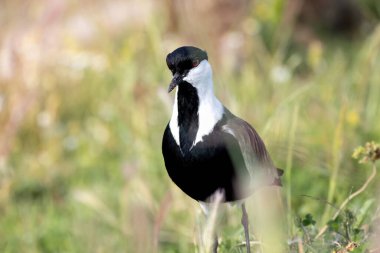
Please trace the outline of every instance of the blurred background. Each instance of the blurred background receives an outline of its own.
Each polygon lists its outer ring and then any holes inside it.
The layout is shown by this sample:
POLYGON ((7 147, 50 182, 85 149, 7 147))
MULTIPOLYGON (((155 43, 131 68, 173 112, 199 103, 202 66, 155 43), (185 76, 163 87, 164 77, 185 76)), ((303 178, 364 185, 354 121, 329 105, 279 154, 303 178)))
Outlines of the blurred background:
MULTIPOLYGON (((236 114, 251 123, 263 138, 276 165, 285 170, 284 192, 289 210, 289 240, 304 236, 306 226, 310 234, 314 233, 329 221, 336 210, 325 201, 337 206, 352 192, 361 186, 370 173, 370 165, 360 165, 350 157, 354 149, 368 141, 380 141, 380 2, 376 0, 291 0, 187 0, 68 1, 52 0, 1 0, 0 8, 0 252, 197 252, 197 225, 199 221, 199 207, 172 183, 166 173, 161 153, 161 137, 171 115, 173 95, 166 92, 171 76, 165 64, 166 54, 183 45, 194 45, 206 50, 214 70, 215 91, 220 100, 236 114), (292 223, 293 218, 311 216, 313 221, 300 229, 292 223)), ((360 247, 354 252, 373 252, 368 241, 378 216, 377 192, 378 178, 365 191, 347 205, 355 218, 355 228, 360 230, 360 247)), ((239 211, 233 211, 226 221, 220 248, 221 252, 244 252, 244 247, 236 247, 243 239, 239 211)), ((320 241, 320 249, 305 252, 331 252, 331 243, 337 239, 320 241)), ((292 252, 303 252, 293 247, 292 252)))

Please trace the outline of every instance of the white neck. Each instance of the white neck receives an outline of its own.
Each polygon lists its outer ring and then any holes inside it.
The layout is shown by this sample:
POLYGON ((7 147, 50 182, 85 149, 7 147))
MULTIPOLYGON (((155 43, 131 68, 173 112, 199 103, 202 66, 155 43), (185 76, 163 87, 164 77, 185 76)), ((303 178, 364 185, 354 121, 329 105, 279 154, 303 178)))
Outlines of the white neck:
MULTIPOLYGON (((197 84, 195 87, 197 90, 199 101, 198 116, 198 120, 199 124, 197 133, 194 141, 193 146, 202 141, 204 136, 208 135, 213 129, 217 122, 222 118, 223 114, 223 106, 219 100, 215 96, 213 90, 213 86, 212 77, 211 75, 203 79, 201 83, 197 84)), ((169 125, 170 129, 175 140, 178 146, 180 144, 179 132, 178 119, 178 107, 177 103, 178 89, 177 87, 176 95, 174 103, 172 116, 169 125)))
POLYGON ((176 142, 178 146, 180 146, 179 135, 178 116, 178 105, 177 101, 178 93, 178 88, 177 88, 174 102, 172 115, 171 119, 169 123, 169 127, 174 139, 176 142))
POLYGON ((199 126, 197 134, 193 145, 196 145, 197 143, 202 141, 203 137, 209 134, 217 123, 223 116, 223 106, 219 100, 218 100, 214 94, 213 87, 213 82, 211 77, 205 82, 196 87, 198 92, 199 102, 198 114, 199 120, 199 126))

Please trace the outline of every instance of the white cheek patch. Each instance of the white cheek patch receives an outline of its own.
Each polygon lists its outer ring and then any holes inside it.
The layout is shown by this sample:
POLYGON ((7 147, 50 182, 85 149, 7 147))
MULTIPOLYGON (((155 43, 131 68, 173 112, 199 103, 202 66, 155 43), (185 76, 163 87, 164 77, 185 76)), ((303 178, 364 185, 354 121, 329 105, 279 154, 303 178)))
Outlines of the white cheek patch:
POLYGON ((210 70, 211 70, 211 66, 209 64, 207 60, 204 60, 200 62, 198 66, 191 69, 188 73, 183 79, 185 81, 193 85, 194 86, 196 86, 203 81, 204 78, 211 77, 212 74, 210 70))

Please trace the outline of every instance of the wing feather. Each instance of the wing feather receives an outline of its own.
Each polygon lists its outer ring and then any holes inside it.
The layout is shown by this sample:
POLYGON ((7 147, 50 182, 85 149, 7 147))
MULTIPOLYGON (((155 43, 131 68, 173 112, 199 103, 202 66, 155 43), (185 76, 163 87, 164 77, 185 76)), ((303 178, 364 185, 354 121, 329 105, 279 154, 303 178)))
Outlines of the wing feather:
POLYGON ((264 143, 253 127, 245 121, 235 116, 226 109, 227 117, 226 123, 222 126, 222 130, 234 136, 238 143, 243 156, 244 161, 249 174, 252 187, 256 188, 265 185, 281 185, 280 175, 282 174, 282 170, 277 169, 274 165, 268 153, 264 143))

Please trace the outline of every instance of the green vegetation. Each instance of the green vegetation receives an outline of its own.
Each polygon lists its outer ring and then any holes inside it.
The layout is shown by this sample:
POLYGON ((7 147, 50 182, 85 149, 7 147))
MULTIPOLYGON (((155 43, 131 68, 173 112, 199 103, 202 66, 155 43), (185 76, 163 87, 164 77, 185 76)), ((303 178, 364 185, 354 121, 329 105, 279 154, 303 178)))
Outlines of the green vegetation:
MULTIPOLYGON (((366 0, 362 7, 367 23, 352 36, 335 34, 324 30, 304 43, 293 39, 302 32, 293 21, 284 22, 286 0, 255 1, 231 38, 242 38, 241 50, 223 55, 217 46, 221 36, 195 33, 187 37, 185 33, 169 31, 174 21, 168 15, 167 1, 145 1, 108 2, 95 1, 91 7, 69 1, 63 4, 52 1, 33 1, 26 5, 23 1, 4 1, 0 21, 2 25, 0 56, 0 252, 8 253, 29 252, 198 252, 199 231, 204 222, 197 203, 185 196, 168 178, 161 155, 161 136, 170 117, 173 97, 165 92, 171 78, 165 63, 166 54, 182 44, 194 44, 207 50, 214 69, 216 94, 231 110, 251 123, 263 137, 277 166, 285 169, 283 194, 288 211, 289 235, 286 242, 291 252, 376 252, 378 235, 379 202, 377 198, 379 179, 371 174, 379 165, 380 117, 380 31, 377 1, 366 0), (371 141, 375 141, 355 151, 355 156, 368 163, 360 164, 351 156, 355 148, 371 141), (349 198, 369 180, 361 193, 349 198)), ((240 223, 240 210, 230 208, 222 220, 220 252, 244 252, 243 233, 240 223)), ((184 15, 180 28, 200 25, 201 20, 184 15)), ((213 26, 203 26, 204 31, 213 31, 213 26)))

